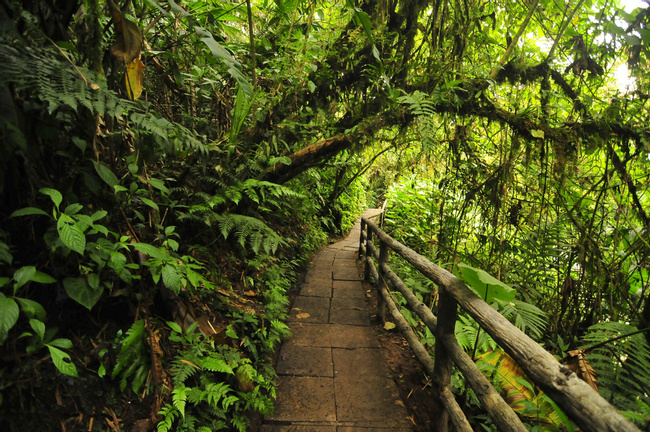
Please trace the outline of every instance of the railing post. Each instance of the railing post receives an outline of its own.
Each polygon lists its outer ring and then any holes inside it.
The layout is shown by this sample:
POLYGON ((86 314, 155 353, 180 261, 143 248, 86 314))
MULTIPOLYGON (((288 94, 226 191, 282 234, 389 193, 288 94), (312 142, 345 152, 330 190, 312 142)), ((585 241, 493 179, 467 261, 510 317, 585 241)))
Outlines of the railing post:
MULTIPOLYGON (((439 395, 441 403, 444 395, 449 390, 450 385, 453 362, 443 341, 447 337, 455 337, 455 324, 457 316, 457 302, 453 296, 446 290, 444 286, 440 285, 439 288, 438 321, 436 331, 434 377, 433 377, 435 393, 439 395)), ((444 432, 448 431, 449 414, 446 408, 442 402, 441 410, 436 422, 434 430, 444 432)))
POLYGON ((370 279, 370 267, 368 264, 368 258, 371 254, 370 250, 368 246, 372 241, 373 236, 373 232, 367 224, 366 225, 362 218, 362 231, 361 235, 362 237, 361 241, 363 241, 364 233, 363 229, 365 228, 365 245, 364 249, 365 253, 363 258, 364 260, 364 280, 369 281, 370 279))
POLYGON ((382 288, 382 284, 385 284, 387 279, 385 273, 384 269, 384 265, 387 264, 388 258, 389 249, 386 243, 382 240, 380 240, 380 249, 378 263, 378 274, 379 276, 375 282, 375 284, 377 295, 377 315, 381 323, 385 323, 386 307, 383 297, 381 294, 382 288))

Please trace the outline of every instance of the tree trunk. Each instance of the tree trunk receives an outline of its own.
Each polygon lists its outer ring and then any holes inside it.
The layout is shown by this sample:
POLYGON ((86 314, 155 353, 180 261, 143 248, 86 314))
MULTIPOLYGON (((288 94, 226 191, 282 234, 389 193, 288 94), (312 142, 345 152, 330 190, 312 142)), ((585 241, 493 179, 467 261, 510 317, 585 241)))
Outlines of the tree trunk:
POLYGON ((308 169, 318 165, 330 159, 340 152, 351 147, 353 143, 349 140, 347 136, 336 136, 338 137, 329 138, 308 146, 294 153, 290 156, 291 164, 287 165, 278 163, 271 169, 264 174, 262 178, 264 180, 282 184, 292 179, 308 169))

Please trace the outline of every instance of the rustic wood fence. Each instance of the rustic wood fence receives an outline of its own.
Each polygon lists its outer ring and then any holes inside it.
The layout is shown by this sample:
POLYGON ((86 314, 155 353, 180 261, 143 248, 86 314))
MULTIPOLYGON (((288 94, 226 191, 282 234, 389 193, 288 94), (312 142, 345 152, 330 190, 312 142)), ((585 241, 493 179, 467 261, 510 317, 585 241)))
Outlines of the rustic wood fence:
POLYGON ((484 408, 500 431, 527 431, 520 419, 478 368, 471 357, 460 346, 454 334, 458 306, 468 313, 522 368, 530 380, 540 388, 584 431, 622 432, 639 430, 587 384, 533 340, 512 324, 451 273, 433 263, 392 238, 367 217, 361 220, 361 230, 359 256, 365 261, 365 279, 373 282, 378 292, 378 314, 384 321, 386 308, 390 311, 398 328, 403 334, 428 375, 432 378, 438 400, 444 414, 439 417, 435 426, 437 431, 447 431, 450 419, 456 431, 472 431, 464 413, 449 388, 453 364, 462 373, 484 408), (438 316, 419 300, 388 265, 389 251, 393 251, 438 286, 438 316), (434 351, 435 363, 401 313, 389 294, 388 283, 403 295, 411 309, 433 333, 436 339, 434 351))

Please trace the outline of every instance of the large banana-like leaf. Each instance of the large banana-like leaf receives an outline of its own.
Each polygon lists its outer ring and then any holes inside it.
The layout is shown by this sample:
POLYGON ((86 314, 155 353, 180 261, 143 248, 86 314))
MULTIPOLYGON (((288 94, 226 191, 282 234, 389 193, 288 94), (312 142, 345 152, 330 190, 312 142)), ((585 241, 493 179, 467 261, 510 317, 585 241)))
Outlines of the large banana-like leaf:
POLYGON ((477 362, 484 362, 492 367, 482 369, 487 370, 486 375, 502 388, 502 396, 514 411, 526 419, 533 420, 541 429, 551 431, 574 430, 574 426, 552 401, 541 391, 536 391, 534 385, 530 383, 522 369, 515 360, 502 350, 490 350, 476 357, 477 362))

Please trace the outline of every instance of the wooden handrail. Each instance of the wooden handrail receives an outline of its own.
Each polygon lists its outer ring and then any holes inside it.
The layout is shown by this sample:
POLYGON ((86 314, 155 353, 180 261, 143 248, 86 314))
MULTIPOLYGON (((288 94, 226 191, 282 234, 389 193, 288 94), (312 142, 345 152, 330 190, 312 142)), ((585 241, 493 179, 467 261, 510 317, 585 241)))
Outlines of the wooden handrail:
MULTIPOLYGON (((409 306, 431 330, 436 337, 435 355, 436 361, 432 371, 430 362, 422 359, 421 342, 418 347, 411 334, 406 338, 428 374, 434 373, 433 378, 438 386, 439 401, 450 414, 450 418, 457 430, 468 430, 469 425, 456 404, 449 387, 450 366, 452 361, 463 374, 486 410, 499 429, 503 431, 526 431, 520 419, 479 370, 471 359, 459 345, 454 334, 456 311, 458 305, 471 316, 522 368, 530 379, 550 397, 582 430, 602 432, 639 432, 638 428, 624 418, 620 413, 585 382, 494 309, 451 273, 429 261, 411 249, 392 238, 367 218, 362 218, 359 254, 365 259, 365 279, 374 279, 381 306, 386 305, 398 324, 398 328, 403 329, 405 322, 391 298, 387 288, 388 280, 403 294, 409 306), (416 298, 388 265, 388 249, 396 253, 438 286, 440 315, 436 318, 432 311, 416 298), (380 241, 379 252, 373 243, 373 237, 380 241), (378 267, 374 266, 374 260, 378 260, 378 267)), ((442 430, 446 430, 446 416, 438 426, 442 430)))

